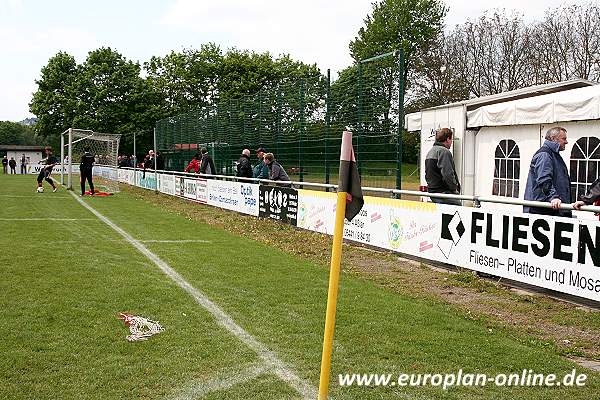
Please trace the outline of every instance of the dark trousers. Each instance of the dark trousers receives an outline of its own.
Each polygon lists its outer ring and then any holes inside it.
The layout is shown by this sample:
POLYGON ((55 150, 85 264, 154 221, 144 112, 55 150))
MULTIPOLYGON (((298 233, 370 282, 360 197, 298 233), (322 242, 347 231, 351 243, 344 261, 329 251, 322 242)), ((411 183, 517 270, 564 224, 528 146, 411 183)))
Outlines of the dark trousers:
POLYGON ((53 188, 55 187, 54 183, 52 179, 50 179, 50 173, 52 172, 45 169, 42 169, 39 174, 37 178, 37 182, 40 184, 40 187, 43 180, 44 180, 50 184, 53 188))
MULTIPOLYGON (((457 199, 441 198, 432 197, 430 198, 433 203, 442 204, 461 206, 462 204, 461 200, 457 199)), ((452 194, 450 193, 443 193, 446 194, 452 194)))
POLYGON ((20 169, 21 173, 22 174, 26 174, 26 165, 24 164, 22 164, 20 169))
POLYGON ((16 167, 10 167, 11 171, 11 174, 16 174, 16 167))
POLYGON ((93 194, 94 192, 94 187, 92 179, 92 170, 82 170, 80 175, 81 191, 82 195, 85 195, 85 181, 87 180, 88 183, 90 188, 90 193, 93 194))

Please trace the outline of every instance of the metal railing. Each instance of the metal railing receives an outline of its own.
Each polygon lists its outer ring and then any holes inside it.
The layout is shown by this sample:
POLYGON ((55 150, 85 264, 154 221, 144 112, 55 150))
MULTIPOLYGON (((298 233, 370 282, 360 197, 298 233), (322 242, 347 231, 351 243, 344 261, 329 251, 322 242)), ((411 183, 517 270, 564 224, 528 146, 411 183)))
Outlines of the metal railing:
MULTIPOLYGON (((472 201, 475 208, 480 206, 481 203, 494 203, 543 208, 552 208, 551 203, 508 198, 503 198, 487 196, 472 195, 458 195, 394 189, 367 187, 362 187, 363 192, 380 193, 395 195, 407 195, 411 196, 472 201)), ((239 177, 227 175, 219 175, 195 173, 190 173, 175 171, 148 169, 145 173, 156 174, 160 173, 172 175, 193 177, 200 178, 216 178, 224 180, 262 183, 276 185, 285 185, 301 187, 312 187, 336 190, 338 185, 318 183, 314 183, 303 181, 275 181, 266 179, 239 177)), ((590 206, 586 205, 581 207, 579 211, 583 211, 595 213, 600 213, 600 206, 590 206)), ((559 208, 563 210, 574 210, 571 203, 562 203, 559 208)), ((122 167, 119 169, 125 169, 139 171, 141 170, 127 167, 122 167)))

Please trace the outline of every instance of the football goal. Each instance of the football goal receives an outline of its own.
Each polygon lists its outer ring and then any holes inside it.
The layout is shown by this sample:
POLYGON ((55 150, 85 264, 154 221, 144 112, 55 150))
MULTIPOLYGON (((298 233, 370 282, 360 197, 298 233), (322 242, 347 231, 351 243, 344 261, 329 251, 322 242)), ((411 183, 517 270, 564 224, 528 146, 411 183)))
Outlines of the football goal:
POLYGON ((80 174, 79 164, 82 156, 86 150, 95 158, 94 169, 94 185, 103 191, 111 193, 118 192, 118 173, 117 169, 119 144, 121 135, 96 132, 89 130, 70 128, 61 134, 61 163, 63 167, 61 170, 61 184, 66 184, 67 189, 72 190, 74 181, 77 186, 79 184, 80 174), (65 183, 65 174, 68 176, 65 183))

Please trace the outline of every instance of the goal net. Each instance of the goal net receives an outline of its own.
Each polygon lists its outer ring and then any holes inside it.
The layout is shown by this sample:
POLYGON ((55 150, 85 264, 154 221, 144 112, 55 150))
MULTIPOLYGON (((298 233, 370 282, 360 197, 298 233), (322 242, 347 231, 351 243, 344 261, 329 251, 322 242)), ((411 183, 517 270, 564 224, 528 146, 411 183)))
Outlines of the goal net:
POLYGON ((81 158, 86 149, 94 156, 95 160, 93 172, 94 176, 94 185, 97 190, 114 193, 119 191, 118 182, 118 173, 117 169, 119 144, 121 135, 95 132, 90 130, 74 129, 67 129, 62 135, 61 140, 62 147, 61 152, 61 161, 64 167, 61 170, 61 183, 65 184, 64 174, 67 174, 66 184, 68 189, 78 188, 80 184, 80 171, 79 166, 81 158))

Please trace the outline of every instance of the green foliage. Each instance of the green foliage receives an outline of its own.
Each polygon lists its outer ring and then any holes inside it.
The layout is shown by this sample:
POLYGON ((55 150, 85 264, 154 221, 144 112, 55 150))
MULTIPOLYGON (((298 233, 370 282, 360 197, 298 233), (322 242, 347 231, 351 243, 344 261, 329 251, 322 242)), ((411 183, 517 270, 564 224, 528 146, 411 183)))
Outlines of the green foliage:
POLYGON ((59 134, 68 128, 73 127, 123 135, 122 144, 125 151, 131 152, 134 132, 137 133, 138 143, 147 149, 152 143, 152 128, 156 119, 164 115, 160 97, 140 75, 141 69, 139 64, 126 59, 120 54, 110 48, 101 48, 90 52, 83 64, 77 65, 73 57, 62 52, 52 57, 43 69, 41 78, 36 81, 38 89, 33 96, 29 110, 39 118, 35 128, 38 133, 57 143, 59 134))
POLYGON ((297 81, 302 77, 317 75, 319 71, 316 65, 308 65, 292 59, 287 54, 274 59, 270 53, 259 53, 233 48, 224 53, 215 43, 202 44, 199 50, 185 49, 180 52, 173 52, 163 57, 154 57, 143 65, 148 75, 147 81, 163 98, 169 111, 166 115, 174 115, 209 106, 217 102, 225 102, 272 89, 283 83, 297 81))
POLYGON ((217 83, 219 79, 219 71, 223 58, 220 48, 214 43, 202 44, 199 50, 185 49, 181 52, 174 51, 163 57, 153 56, 148 62, 144 63, 144 68, 148 75, 147 82, 162 98, 169 111, 167 115, 171 115, 206 106, 217 94, 217 83))
POLYGON ((20 124, 15 122, 5 121, 0 121, 0 144, 7 145, 38 145, 42 144, 42 138, 36 136, 32 128, 20 124))
POLYGON ((41 78, 35 81, 39 88, 33 95, 30 105, 30 111, 39 118, 35 126, 36 132, 43 136, 57 135, 61 132, 70 127, 75 116, 75 112, 77 97, 74 96, 75 92, 75 85, 79 76, 77 64, 74 57, 64 52, 59 52, 49 60, 47 65, 42 68, 41 73, 41 78))
POLYGON ((419 160, 420 148, 420 135, 417 133, 404 130, 402 133, 402 158, 403 162, 413 164, 418 164, 419 160))
POLYGON ((365 26, 360 28, 357 36, 350 44, 350 53, 356 62, 377 55, 400 49, 404 49, 406 71, 409 71, 412 65, 412 56, 419 49, 429 46, 443 28, 443 19, 448 11, 441 0, 384 0, 374 4, 372 14, 367 16, 364 21, 365 26))

